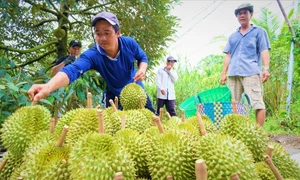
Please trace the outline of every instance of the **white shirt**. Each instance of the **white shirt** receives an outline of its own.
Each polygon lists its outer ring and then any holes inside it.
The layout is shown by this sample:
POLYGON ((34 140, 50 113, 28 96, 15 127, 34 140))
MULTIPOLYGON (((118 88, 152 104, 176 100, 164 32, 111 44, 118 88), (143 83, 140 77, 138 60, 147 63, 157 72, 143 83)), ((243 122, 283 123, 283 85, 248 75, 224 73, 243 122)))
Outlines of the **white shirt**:
POLYGON ((178 78, 177 72, 173 70, 168 71, 164 68, 160 68, 157 73, 157 98, 162 99, 174 100, 176 99, 174 85, 178 78), (164 96, 161 92, 161 90, 165 90, 166 92, 166 94, 164 96))

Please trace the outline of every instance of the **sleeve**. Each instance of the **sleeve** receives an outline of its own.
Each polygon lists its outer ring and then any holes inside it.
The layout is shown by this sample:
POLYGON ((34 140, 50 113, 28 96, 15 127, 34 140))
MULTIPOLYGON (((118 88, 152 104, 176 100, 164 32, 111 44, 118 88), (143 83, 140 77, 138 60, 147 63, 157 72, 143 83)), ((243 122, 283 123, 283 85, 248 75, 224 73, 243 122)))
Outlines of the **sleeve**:
POLYGON ((65 60, 68 56, 64 56, 62 57, 61 57, 56 61, 54 66, 58 65, 65 60))
POLYGON ((270 50, 271 48, 271 47, 268 35, 266 31, 264 30, 266 29, 261 28, 259 32, 258 39, 258 45, 257 43, 259 53, 260 53, 265 50, 267 49, 270 50))
POLYGON ((92 58, 90 58, 87 54, 83 53, 84 54, 81 54, 79 58, 71 64, 70 64, 67 66, 63 67, 60 71, 66 73, 69 78, 70 82, 70 84, 76 80, 78 78, 85 72, 91 69, 92 65, 92 58))
POLYGON ((163 89, 163 85, 161 84, 163 84, 162 79, 162 73, 160 68, 157 73, 157 78, 156 76, 157 83, 157 87, 160 91, 161 90, 163 89))
POLYGON ((171 79, 171 80, 174 84, 178 79, 178 75, 176 71, 172 70, 173 71, 170 71, 169 75, 171 79))
POLYGON ((223 53, 228 54, 228 53, 231 54, 230 49, 231 48, 230 45, 230 40, 228 40, 225 47, 223 51, 223 53))
POLYGON ((148 59, 145 52, 141 49, 138 43, 133 39, 132 40, 132 45, 134 49, 134 56, 137 61, 138 61, 138 65, 142 62, 148 63, 148 59))

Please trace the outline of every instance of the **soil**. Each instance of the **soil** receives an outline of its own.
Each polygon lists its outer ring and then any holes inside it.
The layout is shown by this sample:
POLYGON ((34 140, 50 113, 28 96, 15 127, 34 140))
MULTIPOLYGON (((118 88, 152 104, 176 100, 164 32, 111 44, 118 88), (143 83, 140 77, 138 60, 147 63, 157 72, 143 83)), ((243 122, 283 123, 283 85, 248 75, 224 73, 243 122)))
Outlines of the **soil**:
POLYGON ((287 148, 300 149, 300 135, 296 135, 282 134, 278 134, 274 135, 270 135, 269 137, 271 142, 275 142, 279 143, 283 146, 287 148))

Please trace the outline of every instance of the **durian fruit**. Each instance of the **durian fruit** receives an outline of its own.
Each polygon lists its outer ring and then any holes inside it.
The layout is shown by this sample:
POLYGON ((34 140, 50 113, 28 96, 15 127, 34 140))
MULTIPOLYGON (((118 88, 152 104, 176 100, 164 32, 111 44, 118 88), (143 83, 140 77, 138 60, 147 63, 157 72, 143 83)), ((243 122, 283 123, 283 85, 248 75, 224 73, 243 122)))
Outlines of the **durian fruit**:
POLYGON ((0 172, 0 179, 6 180, 7 178, 8 180, 11 175, 15 170, 16 169, 21 165, 23 161, 22 158, 18 158, 14 157, 9 151, 7 152, 6 152, 1 162, 0 163, 3 163, 5 160, 5 164, 3 168, 0 172))
POLYGON ((278 143, 272 142, 269 144, 274 147, 273 153, 272 156, 272 160, 275 166, 279 171, 281 175, 283 178, 300 179, 300 167, 298 163, 293 159, 291 157, 287 151, 285 150, 283 146, 278 143))
POLYGON ((123 110, 127 110, 138 109, 141 107, 145 107, 147 100, 147 96, 145 90, 139 85, 135 83, 129 83, 123 88, 120 94, 120 103, 123 108, 123 110))
POLYGON ((129 129, 125 129, 118 131, 115 135, 115 139, 117 143, 118 144, 125 148, 126 151, 130 154, 132 158, 135 163, 135 167, 137 171, 136 173, 137 177, 144 178, 150 178, 150 176, 147 164, 147 145, 146 136, 144 135, 140 135, 140 133, 135 130, 129 129))
MULTIPOLYGON (((205 115, 201 115, 201 118, 202 120, 207 133, 213 133, 217 131, 217 128, 216 127, 209 118, 209 117, 205 115)), ((200 129, 198 120, 196 116, 193 116, 188 118, 182 123, 185 124, 190 124, 194 126, 195 127, 197 127, 198 131, 198 133, 201 137, 202 135, 200 129)))
POLYGON ((181 119, 176 116, 172 116, 174 117, 171 117, 167 120, 162 123, 165 129, 167 130, 170 129, 168 130, 174 129, 179 127, 177 126, 181 123, 181 119))
POLYGON ((148 120, 152 122, 152 117, 156 115, 153 113, 153 112, 146 108, 142 108, 138 110, 140 111, 140 112, 145 115, 148 120))
POLYGON ((40 132, 49 129, 49 123, 51 118, 51 114, 49 110, 43 106, 39 105, 34 106, 25 106, 18 109, 10 116, 6 119, 1 130, 2 141, 5 148, 16 158, 22 158, 25 150, 28 146, 33 138, 40 132))
POLYGON ((151 137, 147 136, 150 138, 147 148, 149 149, 148 154, 148 165, 149 169, 152 179, 166 179, 167 176, 171 174, 174 179, 195 179, 195 163, 197 155, 195 144, 191 141, 183 134, 179 131, 174 130, 170 131, 167 131, 159 135, 155 135, 151 137))
POLYGON ((262 179, 260 180, 272 180, 276 179, 276 178, 274 174, 270 168, 266 163, 267 162, 261 161, 263 162, 259 162, 255 163, 255 168, 257 172, 259 177, 262 179))
POLYGON ((251 152, 252 152, 255 162, 259 162, 264 161, 264 156, 266 151, 268 140, 268 135, 266 131, 248 118, 242 115, 238 114, 229 114, 224 117, 224 118, 219 125, 219 132, 223 134, 227 134, 240 140, 246 144, 251 152))
POLYGON ((206 164, 208 172, 208 179, 220 180, 229 179, 232 174, 237 173, 241 180, 258 180, 259 178, 257 174, 256 170, 254 166, 254 162, 251 151, 247 147, 243 142, 232 137, 228 135, 224 135, 217 133, 209 133, 202 137, 199 144, 198 149, 198 159, 203 159, 206 164))
POLYGON ((71 179, 75 180, 90 179, 98 179, 113 180, 114 174, 118 172, 122 172, 125 179, 131 180, 135 179, 136 170, 134 167, 134 162, 131 157, 130 154, 125 151, 126 150, 116 143, 113 137, 107 134, 90 133, 81 137, 74 145, 70 154, 70 161, 71 179))
POLYGON ((53 35, 58 39, 62 39, 66 34, 65 30, 59 27, 53 31, 53 35))

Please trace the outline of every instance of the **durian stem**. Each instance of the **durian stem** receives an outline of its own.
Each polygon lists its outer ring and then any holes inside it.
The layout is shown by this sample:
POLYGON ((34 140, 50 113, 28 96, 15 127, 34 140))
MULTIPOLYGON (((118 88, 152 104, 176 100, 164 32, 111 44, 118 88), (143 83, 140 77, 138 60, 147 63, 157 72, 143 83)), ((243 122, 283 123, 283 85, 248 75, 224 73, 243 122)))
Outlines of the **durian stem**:
POLYGON ((152 119, 157 125, 158 128, 160 133, 164 133, 164 131, 163 127, 161 123, 161 121, 158 116, 153 116, 152 119))
POLYGON ((240 180, 239 176, 237 176, 239 175, 235 173, 231 175, 230 178, 232 180, 240 180))
POLYGON ((49 133, 51 134, 55 133, 54 132, 55 123, 56 123, 54 118, 51 118, 50 122, 50 126, 49 133))
POLYGON ((97 111, 98 119, 98 133, 103 134, 105 133, 104 128, 104 121, 102 111, 101 109, 97 111))
POLYGON ((161 122, 163 119, 163 113, 164 109, 162 108, 159 109, 160 113, 159 111, 159 118, 161 122))
POLYGON ((274 147, 270 145, 267 146, 266 154, 271 158, 272 158, 272 154, 274 150, 274 147))
POLYGON ((114 101, 116 107, 118 107, 118 97, 116 95, 114 101))
POLYGON ((166 113, 169 119, 170 117, 171 119, 171 116, 169 112, 167 110, 166 113))
POLYGON ((62 147, 67 133, 68 131, 68 126, 65 125, 60 136, 59 137, 58 141, 57 142, 56 147, 62 147))
POLYGON ((6 159, 2 160, 2 161, 0 165, 0 172, 2 172, 2 170, 6 164, 7 163, 7 159, 6 159))
POLYGON ((92 108, 92 95, 89 91, 87 94, 87 108, 92 108))
POLYGON ((202 159, 198 159, 200 160, 196 160, 195 165, 195 170, 196 180, 207 180, 207 167, 204 160, 202 159))
POLYGON ((114 103, 112 99, 110 99, 109 102, 112 107, 114 111, 115 112, 119 111, 118 110, 114 103))
POLYGON ((185 116, 185 112, 183 111, 182 110, 181 117, 181 121, 184 122, 186 118, 185 116))
POLYGON ((199 111, 195 113, 197 114, 196 115, 200 129, 201 133, 203 136, 207 134, 203 121, 201 115, 199 111))
POLYGON ((122 130, 125 129, 126 125, 126 118, 125 114, 122 114, 121 119, 121 128, 122 130))
POLYGON ((122 172, 117 172, 114 176, 114 180, 123 180, 124 179, 123 176, 122 172))
POLYGON ((166 180, 173 180, 173 176, 171 175, 167 175, 166 178, 166 180))
POLYGON ((267 155, 265 157, 265 161, 268 165, 272 171, 275 176, 277 180, 283 180, 283 179, 280 173, 273 163, 271 158, 267 155))
POLYGON ((236 102, 233 98, 232 101, 232 110, 233 114, 237 114, 237 111, 236 102))
POLYGON ((36 105, 36 101, 32 101, 31 106, 35 106, 36 105))

